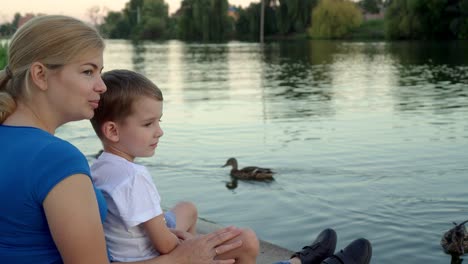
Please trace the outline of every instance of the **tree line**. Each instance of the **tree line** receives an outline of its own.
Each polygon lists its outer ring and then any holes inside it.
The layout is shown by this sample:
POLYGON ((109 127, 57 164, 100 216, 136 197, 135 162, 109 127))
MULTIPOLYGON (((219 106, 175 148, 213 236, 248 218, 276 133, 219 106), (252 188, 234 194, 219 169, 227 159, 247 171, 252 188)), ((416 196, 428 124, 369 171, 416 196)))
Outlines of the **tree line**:
MULTIPOLYGON (((278 38, 295 36, 302 38, 345 38, 360 27, 365 22, 363 14, 384 13, 382 28, 387 39, 468 39, 468 0, 361 0, 357 2, 349 0, 264 0, 264 37, 278 38)), ((258 40, 260 33, 260 24, 262 9, 261 0, 252 3, 246 8, 231 6, 227 0, 182 0, 180 8, 170 16, 168 5, 164 0, 129 0, 122 11, 107 12, 101 19, 97 19, 96 14, 90 13, 90 17, 106 38, 143 40, 178 39, 189 41, 217 42, 233 39, 258 40)), ((17 14, 12 22, 0 26, 0 34, 4 36, 13 33, 19 18, 17 14)))
POLYGON ((386 34, 388 38, 395 39, 468 39, 468 0, 393 0, 386 11, 386 34))

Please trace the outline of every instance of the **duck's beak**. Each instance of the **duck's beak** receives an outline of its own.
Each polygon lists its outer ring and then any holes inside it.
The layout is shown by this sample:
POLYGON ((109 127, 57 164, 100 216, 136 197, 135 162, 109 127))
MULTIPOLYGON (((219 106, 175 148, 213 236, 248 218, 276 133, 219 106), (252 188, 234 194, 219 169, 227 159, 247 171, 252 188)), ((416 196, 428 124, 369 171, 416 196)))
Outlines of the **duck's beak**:
POLYGON ((229 165, 226 163, 226 164, 222 166, 220 167, 225 167, 229 165))

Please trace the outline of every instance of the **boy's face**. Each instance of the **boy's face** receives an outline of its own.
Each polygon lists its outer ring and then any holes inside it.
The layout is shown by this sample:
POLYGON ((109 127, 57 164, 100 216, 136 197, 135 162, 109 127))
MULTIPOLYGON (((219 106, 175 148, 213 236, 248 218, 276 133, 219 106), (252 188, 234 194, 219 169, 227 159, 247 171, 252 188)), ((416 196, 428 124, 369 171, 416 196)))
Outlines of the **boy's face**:
POLYGON ((126 155, 127 160, 133 161, 135 157, 151 157, 154 153, 159 141, 159 138, 164 134, 160 126, 160 122, 162 115, 163 102, 154 98, 146 97, 140 97, 138 100, 134 101, 132 107, 133 113, 122 122, 118 123, 119 136, 118 149, 126 155))

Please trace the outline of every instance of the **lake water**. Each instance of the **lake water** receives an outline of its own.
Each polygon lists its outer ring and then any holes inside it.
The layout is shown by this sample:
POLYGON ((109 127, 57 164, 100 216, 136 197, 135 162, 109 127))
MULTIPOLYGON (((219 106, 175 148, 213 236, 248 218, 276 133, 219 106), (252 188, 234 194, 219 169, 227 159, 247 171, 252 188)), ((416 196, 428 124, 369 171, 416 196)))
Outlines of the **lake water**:
MULTIPOLYGON (((237 225, 254 229, 260 238, 295 251, 311 242, 322 229, 332 226, 338 233, 338 249, 356 238, 365 237, 373 243, 373 263, 383 264, 406 263, 450 263, 450 257, 444 254, 439 244, 442 234, 456 223, 468 218, 468 42, 356 42, 324 41, 278 42, 261 45, 254 43, 231 42, 226 44, 189 44, 177 41, 134 43, 108 40, 105 56, 105 70, 124 68, 141 71, 162 88, 165 97, 162 127, 165 132, 154 157, 138 160, 150 169, 163 198, 164 207, 169 207, 180 200, 191 200, 198 205, 200 217, 225 225, 237 225), (220 168, 229 157, 237 157, 240 167, 252 165, 269 167, 277 172, 274 182, 239 182, 236 189, 227 189, 226 184, 230 181, 229 168, 220 168)), ((92 157, 101 147, 87 120, 64 125, 58 132, 58 136, 68 139, 85 153, 92 163, 92 157)))

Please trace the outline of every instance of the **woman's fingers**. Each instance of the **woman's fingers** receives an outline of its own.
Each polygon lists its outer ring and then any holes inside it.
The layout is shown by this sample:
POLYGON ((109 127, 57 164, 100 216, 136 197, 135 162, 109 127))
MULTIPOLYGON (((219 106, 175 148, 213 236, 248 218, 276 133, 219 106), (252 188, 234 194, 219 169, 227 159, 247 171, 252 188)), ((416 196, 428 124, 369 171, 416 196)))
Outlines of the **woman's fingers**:
MULTIPOLYGON (((239 228, 233 227, 227 227, 218 230, 214 232, 207 235, 206 234, 207 243, 211 244, 214 248, 215 247, 224 243, 240 235, 241 231, 239 228)), ((225 252, 223 252, 217 251, 221 254, 225 252)), ((233 247, 235 248, 239 247, 237 246, 238 247, 233 247)))
POLYGON ((235 239, 241 234, 241 230, 235 227, 226 227, 205 235, 201 235, 183 241, 172 251, 169 254, 172 259, 172 263, 206 264, 206 263, 215 264, 230 264, 235 263, 234 258, 220 259, 216 259, 217 255, 223 254, 241 246, 243 242, 239 239, 235 239))
POLYGON ((213 260, 213 262, 211 263, 216 264, 231 264, 235 263, 235 260, 231 259, 227 260, 213 260))
POLYGON ((225 253, 235 249, 242 245, 242 241, 239 239, 235 240, 241 233, 241 229, 234 227, 228 227, 216 231, 212 233, 207 235, 206 240, 207 238, 207 243, 212 249, 213 256, 214 262, 212 263, 221 264, 225 264, 234 263, 232 258, 221 260, 216 257, 225 253))
POLYGON ((242 240, 236 240, 227 244, 223 244, 216 247, 215 246, 215 251, 216 255, 220 255, 230 251, 239 247, 242 245, 242 240))
POLYGON ((169 229, 170 231, 180 239, 182 240, 186 240, 194 237, 193 236, 191 233, 185 231, 173 229, 169 229))

